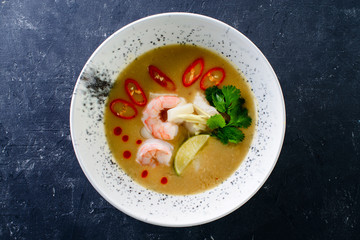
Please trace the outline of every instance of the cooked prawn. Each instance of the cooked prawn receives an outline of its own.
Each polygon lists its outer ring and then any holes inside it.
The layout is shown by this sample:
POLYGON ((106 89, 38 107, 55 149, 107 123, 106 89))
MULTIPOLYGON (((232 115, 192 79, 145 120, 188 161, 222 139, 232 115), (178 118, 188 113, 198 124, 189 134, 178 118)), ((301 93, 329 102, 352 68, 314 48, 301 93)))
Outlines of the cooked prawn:
POLYGON ((136 160, 139 164, 144 165, 156 166, 158 163, 163 164, 169 166, 173 150, 173 146, 167 142, 157 139, 148 139, 141 145, 137 153, 137 157, 136 160))
POLYGON ((177 124, 165 121, 162 121, 161 116, 162 112, 175 107, 182 102, 182 98, 175 96, 158 96, 150 101, 143 112, 142 120, 147 130, 156 138, 167 140, 171 140, 177 135, 178 131, 178 126, 177 124))

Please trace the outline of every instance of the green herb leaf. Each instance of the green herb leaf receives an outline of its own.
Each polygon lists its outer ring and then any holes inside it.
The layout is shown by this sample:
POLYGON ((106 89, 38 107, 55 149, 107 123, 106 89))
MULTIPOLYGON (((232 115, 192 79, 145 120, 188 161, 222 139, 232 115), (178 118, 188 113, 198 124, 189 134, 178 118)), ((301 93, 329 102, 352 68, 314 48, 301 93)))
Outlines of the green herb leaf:
POLYGON ((252 120, 248 115, 248 111, 247 109, 242 107, 243 102, 244 102, 242 98, 240 98, 237 103, 235 107, 229 112, 230 120, 228 124, 228 125, 243 128, 247 128, 251 125, 252 121, 252 120))
POLYGON ((222 132, 218 130, 220 129, 215 130, 214 132, 212 132, 211 136, 218 138, 223 144, 227 144, 229 143, 229 139, 228 139, 227 135, 226 135, 222 132))
POLYGON ((252 119, 248 116, 247 109, 244 109, 241 115, 237 115, 236 117, 232 117, 230 123, 229 121, 229 125, 238 127, 243 128, 247 128, 251 125, 252 121, 252 119), (233 119, 235 120, 232 120, 233 119))
POLYGON ((214 106, 213 99, 213 95, 215 95, 217 93, 221 93, 221 91, 217 86, 214 86, 210 87, 205 90, 205 94, 206 98, 210 105, 214 106))
POLYGON ((207 124, 210 129, 213 129, 225 127, 226 123, 223 117, 219 114, 212 116, 207 120, 207 124))
POLYGON ((213 93, 212 97, 214 105, 217 110, 217 111, 222 112, 226 112, 226 105, 224 95, 223 96, 222 92, 217 92, 219 93, 213 93))
POLYGON ((215 107, 217 111, 221 113, 214 116, 208 119, 207 124, 209 128, 213 130, 212 135, 218 138, 222 143, 227 144, 230 142, 233 143, 237 143, 241 142, 244 138, 244 133, 238 128, 247 128, 251 125, 252 121, 248 114, 248 110, 242 106, 246 102, 241 96, 241 91, 234 86, 230 85, 228 86, 224 86, 221 90, 216 85, 205 90, 206 98, 210 104, 215 107), (224 119, 222 115, 230 117, 224 119))
POLYGON ((224 96, 226 104, 227 112, 231 110, 236 104, 238 99, 240 98, 240 90, 238 89, 234 86, 232 85, 228 85, 230 86, 225 86, 222 88, 222 92, 224 96))
POLYGON ((221 128, 217 129, 217 130, 213 135, 217 137, 223 144, 228 144, 229 142, 234 143, 238 143, 242 141, 243 141, 244 137, 245 137, 242 131, 239 129, 235 127, 229 126, 228 126, 221 128))
POLYGON ((211 105, 215 107, 219 112, 226 112, 225 98, 222 91, 216 86, 215 86, 208 88, 205 90, 206 98, 210 104, 211 105))

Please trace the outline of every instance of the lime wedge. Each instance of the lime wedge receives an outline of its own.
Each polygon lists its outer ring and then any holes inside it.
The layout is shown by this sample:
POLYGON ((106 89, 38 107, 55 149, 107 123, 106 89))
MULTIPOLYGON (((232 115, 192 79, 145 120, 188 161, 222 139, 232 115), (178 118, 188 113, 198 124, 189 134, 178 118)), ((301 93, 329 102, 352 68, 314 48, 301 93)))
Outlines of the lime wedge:
POLYGON ((197 153, 204 145, 207 141, 209 139, 210 135, 198 135, 188 139, 187 141, 182 144, 176 154, 174 164, 175 171, 179 176, 183 171, 189 164, 194 158, 197 153))

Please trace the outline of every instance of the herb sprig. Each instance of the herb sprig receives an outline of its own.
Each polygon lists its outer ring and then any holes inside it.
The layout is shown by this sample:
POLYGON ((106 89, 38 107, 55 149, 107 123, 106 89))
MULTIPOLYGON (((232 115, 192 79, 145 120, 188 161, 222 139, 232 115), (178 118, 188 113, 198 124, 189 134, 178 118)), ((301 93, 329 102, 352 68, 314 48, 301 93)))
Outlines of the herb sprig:
POLYGON ((206 94, 206 98, 210 104, 215 107, 220 114, 215 115, 210 117, 207 121, 208 127, 213 130, 211 135, 218 138, 223 144, 234 143, 238 143, 244 140, 245 136, 243 132, 238 128, 247 128, 251 125, 252 119, 248 114, 248 110, 242 106, 246 101, 241 97, 241 93, 239 89, 232 85, 224 86, 221 90, 216 86, 211 87, 206 89, 205 94, 206 94))

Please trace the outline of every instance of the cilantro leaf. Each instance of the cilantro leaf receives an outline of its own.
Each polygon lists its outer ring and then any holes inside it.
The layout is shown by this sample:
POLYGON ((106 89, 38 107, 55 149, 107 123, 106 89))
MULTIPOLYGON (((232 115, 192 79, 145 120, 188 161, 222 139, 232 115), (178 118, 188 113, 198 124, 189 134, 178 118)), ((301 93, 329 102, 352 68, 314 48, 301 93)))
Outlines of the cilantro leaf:
POLYGON ((240 98, 236 99, 232 104, 231 107, 228 112, 229 116, 230 115, 234 114, 232 113, 234 110, 237 111, 238 111, 238 110, 243 108, 242 106, 245 102, 246 101, 242 98, 240 98))
POLYGON ((228 124, 228 125, 243 128, 247 128, 251 125, 252 121, 248 114, 248 110, 247 109, 242 107, 241 99, 239 99, 237 105, 236 103, 236 107, 234 108, 229 112, 230 120, 228 124))
POLYGON ((217 94, 215 93, 220 93, 221 91, 217 86, 213 86, 208 88, 205 90, 205 96, 210 105, 214 106, 213 99, 213 95, 217 94))
POLYGON ((212 97, 213 101, 213 103, 215 107, 218 110, 216 111, 222 112, 226 112, 226 104, 224 96, 221 92, 217 92, 219 93, 213 93, 212 97))
POLYGON ((252 120, 248 115, 244 113, 245 114, 238 115, 236 119, 231 121, 230 123, 229 121, 229 126, 235 126, 241 128, 247 128, 251 125, 252 121, 252 120))
POLYGON ((224 144, 228 144, 229 142, 234 143, 238 143, 242 141, 243 141, 244 137, 245 137, 242 131, 239 129, 235 127, 229 126, 225 126, 225 127, 217 129, 213 134, 215 136, 224 144))
POLYGON ((210 129, 213 129, 225 127, 226 124, 224 118, 219 114, 215 114, 217 115, 212 116, 207 120, 207 124, 210 129))
POLYGON ((216 130, 213 132, 212 132, 211 136, 218 138, 223 144, 227 144, 229 143, 229 139, 228 139, 227 135, 217 129, 218 130, 216 130))
POLYGON ((226 105, 225 98, 222 92, 217 86, 212 86, 214 87, 207 88, 205 91, 207 101, 213 106, 220 112, 226 112, 226 105))
POLYGON ((240 90, 235 87, 236 86, 230 85, 229 86, 225 86, 222 88, 222 92, 224 96, 226 104, 226 107, 228 111, 232 109, 235 105, 235 104, 240 97, 240 90))
POLYGON ((217 111, 221 113, 216 115, 209 118, 207 122, 208 127, 212 130, 212 136, 216 137, 224 144, 233 143, 237 143, 242 142, 245 136, 243 132, 238 128, 247 128, 251 125, 252 121, 251 117, 248 114, 248 110, 242 106, 246 102, 241 96, 241 91, 234 86, 230 85, 228 86, 224 86, 221 90, 216 86, 211 87, 205 90, 206 98, 211 105, 215 107, 217 111))
POLYGON ((228 126, 221 129, 228 137, 229 141, 229 142, 236 143, 238 143, 244 140, 245 136, 243 132, 239 129, 235 127, 232 127, 228 126))

